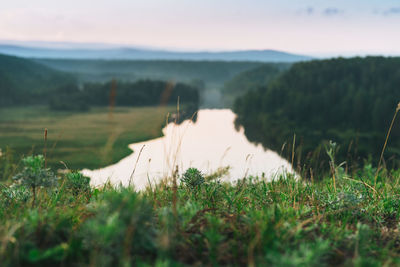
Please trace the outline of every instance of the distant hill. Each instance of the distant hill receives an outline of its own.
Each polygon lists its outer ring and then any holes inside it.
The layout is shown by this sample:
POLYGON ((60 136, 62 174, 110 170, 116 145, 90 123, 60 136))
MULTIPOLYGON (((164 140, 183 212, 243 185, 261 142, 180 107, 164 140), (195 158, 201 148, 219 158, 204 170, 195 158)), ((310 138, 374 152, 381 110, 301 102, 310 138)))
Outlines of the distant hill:
POLYGON ((91 49, 74 47, 72 48, 58 48, 38 47, 4 44, 0 44, 0 53, 23 57, 36 58, 48 58, 71 59, 111 59, 134 60, 184 60, 201 61, 205 60, 222 61, 245 61, 268 62, 294 62, 310 60, 311 57, 272 50, 255 50, 233 51, 211 52, 182 52, 162 50, 142 49, 126 47, 119 47, 101 48, 95 47, 91 49))
POLYGON ((0 54, 0 107, 17 104, 30 104, 45 103, 52 92, 58 88, 69 83, 74 83, 75 80, 72 75, 57 71, 31 60, 10 56, 0 54))

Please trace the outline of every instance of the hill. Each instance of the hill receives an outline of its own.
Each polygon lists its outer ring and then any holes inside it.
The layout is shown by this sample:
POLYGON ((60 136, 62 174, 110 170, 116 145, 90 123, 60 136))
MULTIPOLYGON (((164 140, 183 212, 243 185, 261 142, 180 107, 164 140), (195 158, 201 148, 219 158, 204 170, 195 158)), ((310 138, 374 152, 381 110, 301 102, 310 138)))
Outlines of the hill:
POLYGON ((80 48, 75 46, 74 48, 61 48, 33 47, 20 45, 0 44, 0 53, 2 53, 24 57, 41 58, 83 59, 112 59, 135 60, 182 60, 201 61, 205 60, 218 61, 246 61, 269 62, 295 62, 299 61, 310 60, 311 58, 307 56, 299 55, 273 50, 253 50, 233 51, 211 52, 187 52, 147 49, 143 49, 127 47, 93 48, 80 48))
MULTIPOLYGON (((328 140, 333 140, 342 146, 336 153, 338 162, 346 161, 349 167, 355 162, 361 162, 370 158, 369 162, 377 163, 387 130, 400 97, 400 58, 368 57, 366 58, 336 59, 298 63, 294 64, 290 69, 268 85, 255 91, 251 91, 236 101, 234 110, 238 114, 237 123, 245 127, 246 136, 252 141, 259 142, 272 149, 278 151, 285 147, 287 154, 291 154, 292 150, 288 144, 292 144, 296 134, 296 155, 295 166, 305 167, 308 172, 310 165, 314 169, 326 169, 328 165, 322 166, 327 157, 324 147, 328 140), (313 162, 318 162, 319 166, 313 166, 313 162)), ((398 162, 400 152, 398 148, 400 144, 400 127, 395 124, 385 158, 398 162)))
POLYGON ((74 82, 74 79, 72 75, 57 71, 31 60, 10 56, 0 54, 0 107, 17 104, 30 104, 45 103, 51 93, 59 87, 66 84, 74 82))

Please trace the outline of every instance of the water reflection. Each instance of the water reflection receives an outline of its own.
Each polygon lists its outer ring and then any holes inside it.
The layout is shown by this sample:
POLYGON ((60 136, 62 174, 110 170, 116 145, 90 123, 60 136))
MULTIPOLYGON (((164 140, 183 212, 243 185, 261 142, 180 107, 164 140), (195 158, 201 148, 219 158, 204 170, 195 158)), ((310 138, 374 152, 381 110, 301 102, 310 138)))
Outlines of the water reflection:
POLYGON ((230 172, 222 178, 234 181, 248 175, 260 176, 264 174, 267 179, 271 179, 286 170, 291 170, 290 164, 276 153, 265 149, 260 145, 254 145, 246 139, 243 129, 235 130, 234 123, 236 115, 228 109, 200 110, 197 117, 197 121, 193 122, 188 120, 179 125, 169 124, 163 129, 164 137, 129 145, 134 152, 116 164, 97 170, 83 170, 84 174, 91 177, 92 184, 96 186, 101 185, 109 180, 114 184, 128 185, 130 178, 137 189, 143 189, 150 181, 154 183, 170 175, 177 166, 181 173, 190 167, 196 167, 206 174, 211 173, 222 167, 230 166, 230 172), (135 170, 131 178, 131 173, 135 170))

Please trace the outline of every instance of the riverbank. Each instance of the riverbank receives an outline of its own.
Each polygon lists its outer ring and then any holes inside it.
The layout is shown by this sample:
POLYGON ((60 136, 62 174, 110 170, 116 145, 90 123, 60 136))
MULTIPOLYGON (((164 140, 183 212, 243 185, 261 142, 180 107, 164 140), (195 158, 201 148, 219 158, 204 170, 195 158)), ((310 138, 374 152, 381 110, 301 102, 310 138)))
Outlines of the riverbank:
MULTIPOLYGON (((21 187, 6 181, 0 188, 0 216, 3 222, 0 226, 0 262, 5 266, 133 266, 183 266, 187 265, 280 266, 376 266, 400 264, 399 235, 399 214, 400 171, 380 171, 374 187, 375 169, 367 166, 349 178, 340 171, 334 179, 327 177, 318 182, 297 181, 289 177, 271 182, 249 177, 234 184, 221 182, 218 174, 206 177, 192 169, 176 179, 176 188, 172 179, 139 193, 128 187, 114 188, 108 185, 96 189, 88 187, 89 181, 76 173, 63 175, 55 184, 44 186, 33 195, 33 191, 28 184, 21 187)), ((30 159, 26 171, 33 171, 30 159)))
POLYGON ((65 162, 71 169, 92 168, 100 168, 115 163, 132 152, 128 147, 129 143, 147 140, 162 136, 161 130, 165 123, 168 112, 174 111, 176 107, 116 107, 111 115, 108 108, 94 108, 87 112, 74 112, 52 111, 44 106, 30 106, 32 107, 0 108, 0 147, 5 154, 7 146, 14 151, 15 158, 20 159, 22 155, 44 153, 44 129, 48 128, 47 141, 47 157, 49 166, 57 168, 64 168, 60 161, 65 162))
POLYGON ((202 109, 198 111, 196 121, 187 120, 178 125, 171 123, 164 127, 162 137, 137 143, 130 144, 129 148, 134 152, 117 163, 97 170, 82 170, 83 174, 90 177, 93 186, 101 186, 108 181, 115 185, 121 184, 126 186, 130 183, 134 185, 136 189, 142 190, 151 183, 157 183, 164 178, 170 176, 176 171, 180 173, 193 166, 208 175, 218 170, 225 170, 224 181, 234 181, 250 175, 264 177, 269 180, 287 171, 292 172, 291 164, 275 152, 267 149, 259 144, 250 143, 244 135, 244 128, 236 129, 234 122, 237 116, 229 109, 202 109))

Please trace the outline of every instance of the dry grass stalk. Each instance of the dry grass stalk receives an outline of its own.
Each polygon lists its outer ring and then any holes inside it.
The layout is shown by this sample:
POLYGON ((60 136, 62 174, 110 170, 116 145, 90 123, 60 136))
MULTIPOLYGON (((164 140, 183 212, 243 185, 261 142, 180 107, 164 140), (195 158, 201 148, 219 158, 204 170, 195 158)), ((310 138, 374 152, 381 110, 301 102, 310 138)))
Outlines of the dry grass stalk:
POLYGON ((293 169, 294 159, 295 150, 296 138, 296 134, 294 134, 292 146, 292 150, 291 165, 293 169))
POLYGON ((131 174, 129 179, 129 183, 128 185, 130 188, 131 184, 133 177, 134 174, 139 160, 142 152, 145 146, 146 145, 143 145, 138 155, 134 168, 131 174))
POLYGON ((383 158, 383 156, 387 146, 388 140, 396 118, 398 113, 400 110, 400 101, 397 106, 393 117, 388 131, 386 137, 385 142, 382 149, 378 165, 375 175, 374 180, 374 188, 375 190, 376 186, 378 174, 380 170, 383 158))
POLYGON ((48 131, 46 127, 44 130, 44 147, 43 151, 44 157, 44 163, 46 169, 47 167, 47 139, 48 131))
POLYGON ((173 213, 176 220, 177 223, 177 178, 179 171, 178 166, 176 166, 176 168, 173 174, 173 213))
POLYGON ((331 163, 330 162, 330 166, 333 180, 333 184, 335 192, 335 194, 337 190, 336 185, 336 177, 335 173, 336 173, 334 165, 331 163))

